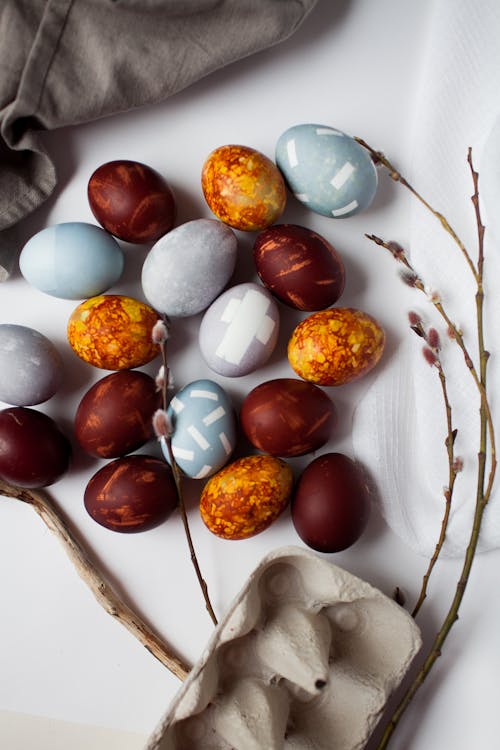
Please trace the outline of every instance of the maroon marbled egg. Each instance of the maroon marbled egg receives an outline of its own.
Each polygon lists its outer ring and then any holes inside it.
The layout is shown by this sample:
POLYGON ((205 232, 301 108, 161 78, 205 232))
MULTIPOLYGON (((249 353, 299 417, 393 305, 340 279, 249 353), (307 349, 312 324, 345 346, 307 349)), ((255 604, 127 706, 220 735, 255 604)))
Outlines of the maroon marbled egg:
POLYGON ((129 533, 146 530, 155 527, 167 519, 177 505, 177 494, 171 470, 165 461, 146 455, 134 455, 116 459, 108 463, 93 475, 87 485, 84 496, 85 507, 90 516, 99 524, 113 531, 129 533))
POLYGON ((47 415, 34 409, 22 407, 12 407, 0 411, 0 476, 4 481, 25 488, 38 488, 48 486, 54 483, 67 471, 71 455, 70 443, 60 430, 54 420, 47 415))
POLYGON ((296 484, 291 506, 292 520, 298 534, 307 545, 318 551, 328 553, 336 552, 346 549, 356 542, 363 532, 367 524, 370 511, 370 496, 364 473, 359 465, 343 454, 339 453, 327 453, 313 460, 303 471, 296 484))
POLYGON ((77 408, 74 425, 76 438, 83 450, 96 457, 111 458, 122 456, 139 448, 153 437, 152 418, 155 411, 161 404, 161 396, 152 377, 143 372, 132 370, 124 370, 109 375, 96 382, 83 396, 77 408))
POLYGON ((240 423, 245 434, 252 444, 261 450, 274 456, 289 457, 302 455, 317 450, 329 440, 336 417, 336 411, 333 403, 327 394, 314 384, 301 380, 290 378, 285 378, 267 381, 254 388, 243 401, 240 412, 240 423))
POLYGON ((281 301, 294 308, 306 311, 315 311, 325 309, 338 301, 344 289, 345 275, 343 263, 338 253, 326 239, 309 229, 297 225, 286 224, 273 226, 261 232, 257 237, 254 244, 254 260, 258 274, 264 285, 281 301))
POLYGON ((168 184, 160 174, 145 164, 128 160, 117 160, 103 164, 94 171, 88 183, 88 198, 91 209, 96 219, 108 232, 125 241, 138 244, 154 242, 169 231, 174 225, 176 214, 176 206, 173 194, 168 184))

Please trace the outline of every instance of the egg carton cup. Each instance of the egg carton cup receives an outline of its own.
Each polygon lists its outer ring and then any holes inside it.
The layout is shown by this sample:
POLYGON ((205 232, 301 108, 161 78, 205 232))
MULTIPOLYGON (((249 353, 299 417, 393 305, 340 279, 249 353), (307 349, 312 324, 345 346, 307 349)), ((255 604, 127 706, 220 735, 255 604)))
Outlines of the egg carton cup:
POLYGON ((251 575, 211 637, 204 652, 173 700, 147 744, 145 750, 331 750, 358 750, 364 747, 382 712, 389 696, 399 684, 421 645, 420 629, 404 609, 369 584, 311 552, 297 547, 284 547, 268 554, 251 575))

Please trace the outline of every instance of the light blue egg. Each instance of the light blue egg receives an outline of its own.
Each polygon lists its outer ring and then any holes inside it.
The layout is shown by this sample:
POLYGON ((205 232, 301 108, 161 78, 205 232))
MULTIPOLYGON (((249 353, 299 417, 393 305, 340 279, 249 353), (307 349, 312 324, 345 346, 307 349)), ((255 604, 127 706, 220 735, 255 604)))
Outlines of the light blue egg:
POLYGON ((122 251, 117 241, 102 229, 92 224, 81 222, 69 222, 53 225, 45 228, 33 236, 26 244, 21 252, 19 264, 22 275, 32 286, 45 293, 55 297, 67 299, 84 299, 103 293, 116 283, 122 274, 124 262, 122 251))
POLYGON ((32 406, 46 401, 55 394, 62 382, 63 366, 61 356, 52 342, 37 330, 24 326, 13 324, 0 324, 0 400, 15 406, 32 406))
MULTIPOLYGON (((234 449, 236 441, 236 419, 234 410, 230 401, 224 390, 216 383, 206 378, 189 383, 172 398, 168 408, 168 414, 173 426, 173 434, 171 440, 173 454, 176 462, 185 475, 192 478, 203 478, 211 476, 227 463, 234 449)), ((163 441, 162 448, 165 458, 169 461, 168 449, 163 441)))
POLYGON ((314 124, 301 124, 290 128, 282 134, 278 141, 276 149, 276 162, 286 181, 289 188, 300 202, 316 213, 335 218, 347 218, 367 208, 373 200, 377 186, 377 172, 370 155, 355 139, 331 127, 314 124))

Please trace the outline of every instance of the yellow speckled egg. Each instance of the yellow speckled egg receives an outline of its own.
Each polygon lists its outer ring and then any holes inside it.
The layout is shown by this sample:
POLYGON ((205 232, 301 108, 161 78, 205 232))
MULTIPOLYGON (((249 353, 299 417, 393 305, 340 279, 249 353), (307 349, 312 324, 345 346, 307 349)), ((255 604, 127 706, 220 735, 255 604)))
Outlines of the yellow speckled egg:
POLYGON ((202 187, 207 204, 215 215, 223 222, 236 229, 247 231, 257 231, 272 225, 284 211, 286 200, 286 192, 283 177, 274 163, 263 154, 250 147, 238 145, 224 145, 213 151, 206 160, 202 170, 202 187))
POLYGON ((151 331, 159 316, 157 312, 141 301, 122 295, 100 295, 91 298, 78 305, 70 317, 68 324, 68 340, 75 353, 83 360, 96 367, 111 370, 123 370, 141 366, 151 361, 159 352, 158 346, 152 343, 151 331))
POLYGON ((293 483, 293 474, 288 464, 282 460, 268 455, 254 455, 238 459, 225 467, 212 477, 204 487, 200 501, 200 511, 202 519, 210 531, 216 535, 225 539, 246 539, 259 533, 272 524, 284 509, 290 500, 293 483))
POLYGON ((385 335, 381 326, 374 318, 362 311, 350 308, 333 308, 312 314, 305 319, 294 329, 288 345, 288 356, 290 364, 297 374, 305 380, 324 386, 335 386, 344 384, 360 377, 372 369, 379 361, 384 349, 385 335))

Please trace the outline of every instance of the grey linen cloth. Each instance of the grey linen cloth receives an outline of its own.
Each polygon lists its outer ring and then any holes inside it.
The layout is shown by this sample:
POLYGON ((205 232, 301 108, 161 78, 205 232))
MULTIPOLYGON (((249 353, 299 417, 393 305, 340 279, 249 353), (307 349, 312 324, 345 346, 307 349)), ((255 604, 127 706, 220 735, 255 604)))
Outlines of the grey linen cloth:
POLYGON ((292 34, 315 4, 317 0, 0 0, 0 231, 0 280, 7 278, 17 255, 16 224, 45 200, 54 190, 57 180, 54 165, 40 138, 40 131, 84 122, 163 100, 213 71, 283 40, 292 34))

